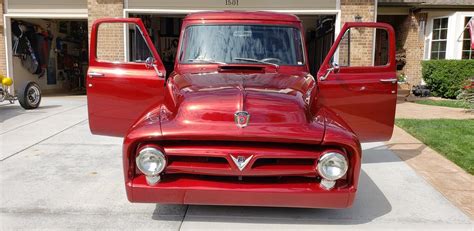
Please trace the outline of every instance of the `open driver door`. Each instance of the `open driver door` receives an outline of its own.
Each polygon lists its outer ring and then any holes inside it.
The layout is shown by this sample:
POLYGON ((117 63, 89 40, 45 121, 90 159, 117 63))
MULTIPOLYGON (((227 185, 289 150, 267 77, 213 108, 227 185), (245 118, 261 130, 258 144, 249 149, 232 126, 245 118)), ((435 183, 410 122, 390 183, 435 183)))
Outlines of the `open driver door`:
POLYGON ((107 18, 95 21, 92 27, 89 58, 90 64, 87 76, 87 93, 89 120, 89 124, 92 134, 115 136, 124 136, 136 120, 151 107, 162 103, 164 95, 165 68, 141 20, 136 18, 107 18), (127 56, 124 51, 123 41, 124 29, 126 30, 131 44, 130 51, 127 56))
POLYGON ((351 22, 345 24, 323 63, 317 75, 319 90, 318 101, 346 122, 349 127, 359 138, 360 142, 382 141, 390 139, 393 131, 397 96, 397 86, 395 52, 395 36, 393 28, 389 24, 370 22, 351 22), (373 51, 376 46, 377 53, 373 51), (374 53, 376 57, 372 57, 374 53))

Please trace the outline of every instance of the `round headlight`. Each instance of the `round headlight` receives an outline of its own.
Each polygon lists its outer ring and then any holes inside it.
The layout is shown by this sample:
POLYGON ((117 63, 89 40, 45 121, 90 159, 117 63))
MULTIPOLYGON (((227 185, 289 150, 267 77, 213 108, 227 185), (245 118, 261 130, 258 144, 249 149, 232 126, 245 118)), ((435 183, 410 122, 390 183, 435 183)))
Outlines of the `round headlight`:
POLYGON ((345 157, 341 154, 334 152, 328 152, 321 157, 318 162, 317 169, 320 175, 324 178, 328 180, 336 180, 342 177, 346 174, 348 167, 348 165, 345 157))
POLYGON ((155 148, 149 147, 142 149, 136 159, 136 164, 139 170, 148 176, 154 176, 160 174, 164 169, 166 165, 166 159, 163 153, 159 150, 155 148))

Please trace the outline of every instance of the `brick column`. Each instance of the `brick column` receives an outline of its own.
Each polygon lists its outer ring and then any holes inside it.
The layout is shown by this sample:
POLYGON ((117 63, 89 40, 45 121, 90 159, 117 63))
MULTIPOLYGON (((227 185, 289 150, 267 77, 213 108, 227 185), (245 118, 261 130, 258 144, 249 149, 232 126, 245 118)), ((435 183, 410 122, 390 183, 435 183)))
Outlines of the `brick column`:
POLYGON ((355 20, 354 16, 358 15, 363 17, 360 19, 364 22, 371 22, 375 21, 375 0, 341 0, 341 4, 340 8, 341 12, 341 26, 346 22, 356 21, 355 20))
MULTIPOLYGON (((105 60, 117 61, 118 60, 124 60, 123 31, 123 26, 120 24, 107 24, 99 28, 99 33, 98 48, 97 53, 100 59, 105 60)), ((123 17, 124 1, 122 0, 88 0, 88 14, 89 36, 90 40, 90 35, 91 27, 93 23, 96 19, 107 17, 123 17)))
POLYGON ((420 20, 424 20, 426 23, 427 13, 410 13, 400 27, 400 36, 403 42, 403 48, 406 53, 406 63, 401 72, 407 76, 407 82, 412 85, 416 85, 420 84, 422 78, 421 76, 422 70, 421 61, 423 60, 424 46, 424 31, 420 31, 419 24, 420 20))
POLYGON ((3 18, 4 12, 4 0, 0 0, 0 36, 1 40, 0 45, 0 74, 2 75, 6 75, 7 71, 6 70, 6 55, 5 40, 4 23, 4 16, 3 18))
MULTIPOLYGON (((351 30, 350 47, 350 66, 368 66, 372 65, 373 43, 374 38, 373 29, 358 29, 356 30, 351 30)), ((341 0, 341 27, 346 22, 351 22, 356 21, 356 16, 360 17, 360 20, 364 22, 371 22, 375 21, 375 0, 341 0)), ((347 42, 346 45, 340 44, 340 64, 345 62, 341 59, 347 58, 347 42)))

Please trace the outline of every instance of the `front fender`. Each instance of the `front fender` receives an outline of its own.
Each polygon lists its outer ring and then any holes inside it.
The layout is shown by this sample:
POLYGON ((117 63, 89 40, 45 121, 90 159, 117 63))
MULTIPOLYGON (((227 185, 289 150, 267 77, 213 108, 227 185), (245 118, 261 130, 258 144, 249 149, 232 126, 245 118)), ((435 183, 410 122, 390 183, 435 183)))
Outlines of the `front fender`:
POLYGON ((336 113, 327 108, 321 108, 321 114, 324 114, 325 120, 325 132, 321 146, 334 146, 343 147, 348 154, 349 160, 348 179, 352 180, 353 188, 354 192, 356 191, 358 185, 361 166, 362 151, 360 142, 358 138, 354 132, 350 128, 336 113))
MULTIPOLYGON (((125 184, 128 186, 131 186, 134 175, 135 169, 135 165, 131 162, 136 159, 128 155, 135 154, 135 151, 140 143, 147 141, 154 140, 154 141, 161 140, 162 135, 161 128, 160 117, 160 113, 162 109, 162 104, 153 106, 140 116, 130 128, 127 132, 124 138, 123 145, 122 154, 125 184)), ((128 199, 131 200, 132 196, 132 191, 127 192, 128 199)), ((132 187, 126 187, 127 191, 132 187)))

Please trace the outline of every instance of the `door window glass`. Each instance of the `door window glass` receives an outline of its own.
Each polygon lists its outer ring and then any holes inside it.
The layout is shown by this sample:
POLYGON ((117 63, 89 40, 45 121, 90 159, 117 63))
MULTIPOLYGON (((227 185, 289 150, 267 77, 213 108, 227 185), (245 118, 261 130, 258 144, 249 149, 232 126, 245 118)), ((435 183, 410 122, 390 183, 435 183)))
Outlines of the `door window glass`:
POLYGON ((147 44, 142 33, 139 28, 135 25, 130 24, 129 27, 129 41, 130 46, 129 51, 129 62, 145 62, 145 60, 149 57, 153 57, 152 53, 147 44))
POLYGON ((119 63, 124 61, 129 62, 144 62, 149 57, 153 57, 151 50, 148 46, 144 37, 138 26, 132 23, 103 23, 99 25, 97 36, 96 58, 98 61, 119 63), (125 56, 124 41, 124 28, 128 30, 128 39, 131 45, 129 49, 129 54, 125 56))
POLYGON ((386 30, 377 28, 364 28, 352 27, 347 30, 338 45, 338 47, 332 60, 333 64, 343 67, 380 66, 387 65, 389 61, 389 45, 388 34, 386 30))

